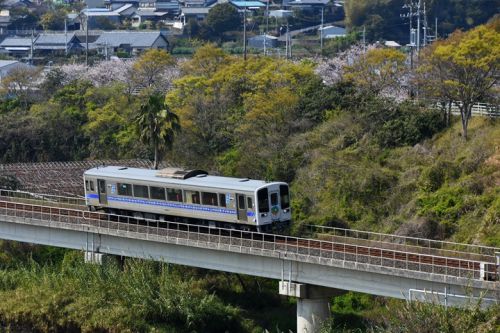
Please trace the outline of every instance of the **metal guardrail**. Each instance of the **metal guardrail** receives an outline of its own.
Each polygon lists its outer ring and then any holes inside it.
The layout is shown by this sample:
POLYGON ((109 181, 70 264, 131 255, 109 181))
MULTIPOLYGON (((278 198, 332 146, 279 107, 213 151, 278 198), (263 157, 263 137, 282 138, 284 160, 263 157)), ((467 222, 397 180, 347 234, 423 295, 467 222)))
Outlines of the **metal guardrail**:
MULTIPOLYGON (((72 209, 64 209, 47 206, 20 204, 0 201, 0 216, 14 217, 16 223, 41 224, 49 227, 99 233, 131 238, 178 244, 243 253, 284 258, 298 261, 324 265, 344 267, 351 262, 351 269, 375 270, 375 267, 387 269, 391 268, 397 271, 415 274, 424 273, 428 279, 437 275, 457 279, 462 285, 468 285, 471 279, 482 280, 485 272, 484 262, 431 255, 382 249, 374 247, 345 243, 244 231, 187 224, 175 222, 161 222, 154 220, 138 220, 134 218, 72 209)), ((488 267, 494 267, 495 257, 488 257, 488 267)), ((496 274, 493 270, 489 274, 496 274)))

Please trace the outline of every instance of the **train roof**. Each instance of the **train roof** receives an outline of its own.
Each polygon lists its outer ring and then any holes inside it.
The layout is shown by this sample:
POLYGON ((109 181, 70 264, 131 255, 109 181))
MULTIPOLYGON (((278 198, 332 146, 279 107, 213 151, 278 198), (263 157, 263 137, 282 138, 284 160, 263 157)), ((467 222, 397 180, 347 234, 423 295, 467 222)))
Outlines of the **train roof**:
POLYGON ((167 185, 179 185, 198 186, 214 188, 230 189, 246 191, 253 191, 270 183, 260 180, 254 180, 246 178, 237 178, 216 176, 212 176, 198 170, 192 170, 190 174, 194 175, 185 179, 173 177, 160 176, 158 175, 161 170, 157 170, 125 167, 119 166, 105 166, 103 167, 98 167, 87 170, 83 175, 107 178, 115 178, 151 182, 167 185))

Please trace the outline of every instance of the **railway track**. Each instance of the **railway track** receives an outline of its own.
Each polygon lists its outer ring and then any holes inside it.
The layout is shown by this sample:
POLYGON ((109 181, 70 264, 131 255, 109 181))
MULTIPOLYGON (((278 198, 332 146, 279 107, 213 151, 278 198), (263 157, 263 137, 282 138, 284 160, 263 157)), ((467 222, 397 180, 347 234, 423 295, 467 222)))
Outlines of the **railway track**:
POLYGON ((321 259, 333 259, 406 270, 476 279, 498 280, 497 268, 495 264, 495 257, 481 255, 477 260, 460 258, 461 253, 451 253, 447 256, 443 256, 441 252, 435 251, 440 255, 425 254, 414 252, 403 251, 399 249, 383 249, 383 243, 378 246, 368 246, 338 241, 333 241, 318 239, 307 239, 288 236, 218 228, 174 222, 169 222, 141 219, 125 216, 107 214, 100 212, 93 212, 75 207, 64 207, 13 201, 0 197, 0 215, 14 216, 48 221, 95 226, 103 229, 152 234, 160 236, 219 242, 223 241, 232 245, 243 247, 259 247, 303 255, 315 256, 321 259))

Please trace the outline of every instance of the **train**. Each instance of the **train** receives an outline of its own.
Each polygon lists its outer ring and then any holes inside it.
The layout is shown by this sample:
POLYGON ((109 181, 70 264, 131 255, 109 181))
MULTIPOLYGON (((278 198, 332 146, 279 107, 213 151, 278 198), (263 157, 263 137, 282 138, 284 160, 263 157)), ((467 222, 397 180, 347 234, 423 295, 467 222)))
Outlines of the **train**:
POLYGON ((284 182, 269 182, 254 179, 213 176, 202 170, 187 170, 179 168, 167 168, 159 170, 132 168, 120 166, 105 166, 89 169, 83 173, 86 204, 91 211, 103 211, 110 214, 131 216, 135 218, 200 224, 209 226, 263 232, 282 230, 289 226, 291 219, 290 194, 288 184, 284 182))

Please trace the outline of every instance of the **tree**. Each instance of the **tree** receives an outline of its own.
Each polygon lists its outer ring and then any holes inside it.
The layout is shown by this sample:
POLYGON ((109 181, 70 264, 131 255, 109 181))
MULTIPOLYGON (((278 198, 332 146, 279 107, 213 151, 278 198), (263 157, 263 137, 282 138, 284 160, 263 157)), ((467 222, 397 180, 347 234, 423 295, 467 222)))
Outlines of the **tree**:
POLYGON ((500 33, 492 24, 488 26, 480 26, 467 32, 456 31, 448 39, 434 43, 429 49, 425 50, 422 64, 419 69, 424 90, 428 95, 449 101, 457 101, 461 115, 463 135, 467 140, 467 129, 473 105, 479 102, 484 102, 490 95, 498 79, 500 59, 500 33))
POLYGON ((134 82, 137 87, 145 88, 154 92, 166 91, 169 87, 174 77, 176 77, 178 73, 175 67, 175 60, 167 51, 160 49, 149 49, 143 53, 133 65, 130 79, 134 82))
POLYGON ((399 89, 401 88, 404 77, 404 73, 406 69, 405 61, 406 57, 403 53, 397 50, 387 48, 371 49, 359 58, 353 65, 345 67, 344 79, 354 82, 354 84, 366 92, 374 94, 379 94, 384 93, 387 95, 395 96, 399 89))
POLYGON ((180 131, 180 124, 178 116, 170 110, 169 106, 165 103, 163 95, 156 93, 149 96, 147 100, 140 106, 139 113, 136 118, 137 130, 138 130, 140 139, 146 144, 152 146, 154 153, 154 168, 157 169, 159 164, 160 154, 166 149, 171 148, 176 133, 180 131))
POLYGON ((53 11, 49 11, 42 15, 40 19, 40 23, 42 26, 44 30, 63 30, 64 28, 64 23, 66 16, 66 15, 65 11, 61 10, 57 10, 53 11))
POLYGON ((34 67, 23 64, 19 64, 18 66, 11 70, 6 78, 2 80, 1 84, 3 92, 9 95, 18 98, 22 106, 26 111, 31 102, 33 102, 36 98, 36 86, 43 68, 34 67))
POLYGON ((90 158, 104 159, 102 158, 119 159, 137 157, 146 155, 145 148, 140 142, 134 121, 139 105, 137 99, 130 101, 127 96, 123 93, 124 87, 122 83, 114 83, 116 84, 92 88, 86 95, 89 101, 87 105, 88 121, 83 128, 89 141, 90 158))
POLYGON ((193 56, 191 60, 183 64, 183 71, 188 75, 211 77, 219 68, 230 63, 233 59, 226 54, 221 48, 217 48, 214 44, 205 44, 205 45, 197 49, 193 56))
POLYGON ((208 26, 214 31, 214 33, 220 36, 225 32, 235 30, 240 26, 241 22, 240 16, 236 8, 232 5, 228 3, 223 3, 215 5, 209 12, 206 21, 208 26))

